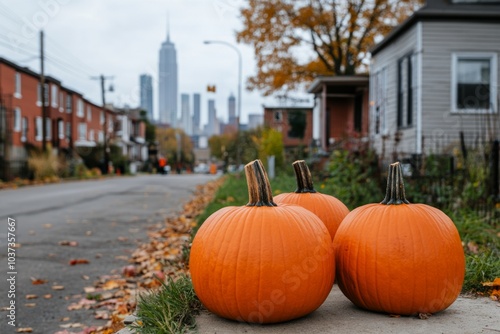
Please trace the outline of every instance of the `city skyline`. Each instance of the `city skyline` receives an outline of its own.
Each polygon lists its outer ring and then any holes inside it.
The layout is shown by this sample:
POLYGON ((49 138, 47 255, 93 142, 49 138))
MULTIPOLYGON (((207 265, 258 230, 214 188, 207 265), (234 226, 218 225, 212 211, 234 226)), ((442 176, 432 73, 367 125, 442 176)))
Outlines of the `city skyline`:
MULTIPOLYGON (((146 5, 138 0, 128 0, 126 7, 119 0, 74 2, 63 0, 42 1, 31 3, 0 0, 0 28, 4 43, 0 44, 0 56, 38 72, 40 72, 38 30, 43 29, 45 33, 46 74, 59 79, 67 86, 83 93, 85 97, 98 104, 102 100, 100 86, 88 77, 102 75, 115 77, 112 81, 115 91, 106 93, 106 101, 115 105, 135 107, 140 105, 140 84, 138 78, 143 72, 152 75, 154 92, 153 109, 154 117, 158 118, 158 50, 165 37, 165 22, 167 9, 170 13, 171 40, 175 42, 178 67, 178 92, 201 93, 201 124, 207 124, 207 103, 206 86, 210 84, 217 86, 217 93, 213 98, 218 106, 226 106, 228 94, 237 90, 237 77, 238 61, 236 53, 222 46, 207 46, 202 43, 206 40, 220 40, 233 44, 242 52, 242 85, 245 86, 247 78, 255 73, 255 63, 252 46, 236 43, 234 31, 240 27, 239 9, 245 1, 216 0, 212 2, 198 0, 173 0, 168 2, 168 7, 162 0, 149 0, 146 5), (46 3, 55 3, 51 8, 47 8, 46 3), (130 24, 130 17, 134 17, 134 25, 130 24), (198 32, 193 33, 193 26, 198 32)), ((275 98, 263 97, 260 93, 243 90, 242 107, 242 122, 247 122, 248 113, 263 113, 262 104, 276 104, 275 98)), ((225 119, 228 117, 226 108, 222 108, 218 114, 225 119)))

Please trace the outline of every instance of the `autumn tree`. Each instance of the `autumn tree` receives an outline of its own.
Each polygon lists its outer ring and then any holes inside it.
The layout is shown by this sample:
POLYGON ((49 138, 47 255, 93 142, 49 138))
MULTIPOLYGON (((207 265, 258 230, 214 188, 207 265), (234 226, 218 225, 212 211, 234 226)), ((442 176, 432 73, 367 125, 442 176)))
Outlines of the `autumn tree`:
POLYGON ((261 136, 262 130, 259 128, 246 131, 240 131, 236 133, 216 135, 209 138, 209 147, 212 156, 228 163, 236 163, 239 157, 241 163, 245 164, 253 160, 258 158, 259 153, 258 140, 261 136))
POLYGON ((175 165, 178 161, 183 165, 190 165, 194 163, 194 159, 193 146, 190 138, 183 130, 171 128, 166 129, 162 128, 156 128, 156 138, 158 142, 158 148, 159 154, 163 155, 168 160, 168 164, 175 165))
POLYGON ((301 83, 308 82, 318 75, 348 75, 367 71, 366 62, 368 49, 412 13, 422 4, 423 0, 276 0, 248 0, 247 5, 241 9, 243 28, 237 32, 237 41, 253 45, 257 66, 257 74, 248 80, 248 88, 261 90, 266 96, 279 91, 294 90, 301 83))

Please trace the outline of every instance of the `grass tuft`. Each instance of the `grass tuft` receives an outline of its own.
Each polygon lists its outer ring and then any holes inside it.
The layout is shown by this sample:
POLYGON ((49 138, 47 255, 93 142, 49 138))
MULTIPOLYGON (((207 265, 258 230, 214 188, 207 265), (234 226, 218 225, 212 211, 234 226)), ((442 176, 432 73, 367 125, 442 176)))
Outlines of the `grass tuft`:
POLYGON ((194 316, 200 312, 201 304, 194 292, 190 278, 186 276, 181 276, 174 281, 170 276, 167 283, 161 281, 162 285, 159 289, 139 296, 137 308, 137 323, 131 326, 137 333, 146 334, 155 334, 186 333, 191 331, 196 327, 194 316))
POLYGON ((500 251, 491 249, 478 254, 468 254, 466 257, 466 271, 464 283, 462 290, 464 292, 482 292, 487 291, 490 287, 483 287, 481 283, 492 281, 496 278, 500 277, 500 251))

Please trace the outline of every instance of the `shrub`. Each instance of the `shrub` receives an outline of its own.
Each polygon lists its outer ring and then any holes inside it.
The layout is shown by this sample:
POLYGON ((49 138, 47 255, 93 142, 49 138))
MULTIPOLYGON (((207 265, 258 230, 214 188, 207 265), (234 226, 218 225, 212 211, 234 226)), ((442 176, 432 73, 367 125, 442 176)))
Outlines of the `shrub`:
POLYGON ((32 151, 28 160, 28 164, 29 168, 33 171, 35 180, 40 181, 50 180, 52 181, 57 180, 61 164, 56 154, 55 156, 50 148, 45 152, 40 152, 32 151))

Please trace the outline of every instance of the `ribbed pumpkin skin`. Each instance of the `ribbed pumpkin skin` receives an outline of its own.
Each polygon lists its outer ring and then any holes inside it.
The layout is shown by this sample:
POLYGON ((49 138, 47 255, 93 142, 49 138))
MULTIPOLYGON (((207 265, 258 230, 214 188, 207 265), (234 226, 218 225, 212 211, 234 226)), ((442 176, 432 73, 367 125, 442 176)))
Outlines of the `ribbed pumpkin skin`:
POLYGON ((332 241, 340 224, 349 212, 349 209, 338 199, 332 196, 315 192, 317 193, 283 193, 274 197, 274 201, 277 203, 288 204, 293 204, 301 206, 317 215, 322 220, 329 231, 332 241))
POLYGON ((417 313, 434 313, 445 309, 455 301, 461 291, 465 270, 465 260, 461 242, 458 232, 452 221, 441 211, 425 204, 402 204, 398 205, 368 204, 352 211, 344 220, 340 226, 333 241, 337 271, 337 282, 342 292, 357 306, 369 310, 402 315, 411 315, 417 313))
POLYGON ((263 323, 281 322, 303 316, 317 309, 327 297, 333 285, 335 272, 333 250, 330 237, 324 225, 317 216, 298 206, 280 205, 276 207, 226 207, 211 215, 203 224, 194 238, 190 255, 190 268, 194 289, 200 300, 207 309, 222 317, 239 321, 263 323))

